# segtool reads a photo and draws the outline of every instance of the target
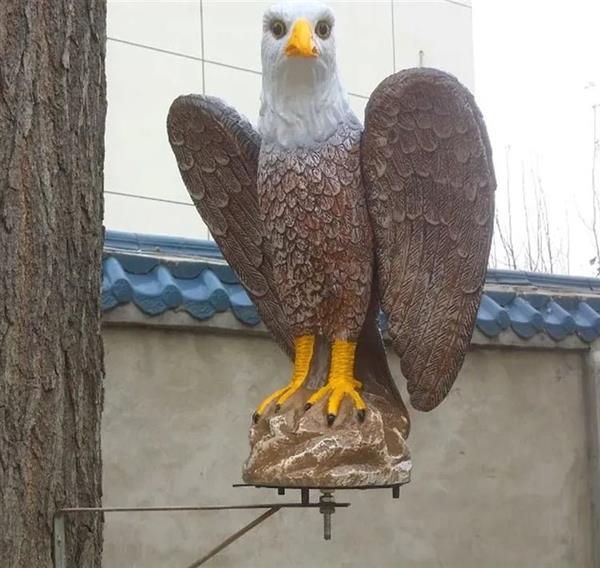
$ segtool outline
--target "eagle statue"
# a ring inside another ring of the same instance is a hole
[[[436,69],[418,68],[397,72],[382,81],[372,94],[365,109],[364,128],[351,109],[336,63],[335,18],[329,6],[315,2],[280,2],[264,14],[262,44],[262,95],[257,131],[233,109],[215,97],[195,95],[181,96],[173,102],[168,117],[168,134],[183,180],[210,232],[257,307],[266,327],[294,362],[290,383],[264,398],[253,414],[255,424],[283,410],[300,390],[306,391],[299,413],[320,411],[325,428],[332,427],[343,405],[353,410],[356,425],[371,411],[363,395],[377,388],[399,407],[405,408],[390,374],[379,323],[385,322],[392,345],[399,357],[413,407],[430,411],[446,397],[461,367],[472,335],[484,281],[492,236],[495,182],[490,145],[482,116],[470,92],[452,76]],[[309,374],[321,372],[322,380],[310,383]]]

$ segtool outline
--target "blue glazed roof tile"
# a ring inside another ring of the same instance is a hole
[[[579,301],[576,308],[572,313],[573,318],[576,326],[577,334],[580,338],[587,342],[590,342],[600,336],[600,315],[585,302],[583,301]]]
[[[105,260],[103,275],[103,292],[110,290],[116,302],[126,302],[131,301],[133,294],[132,287],[128,278],[119,261],[114,258],[110,257]]]
[[[561,340],[575,332],[576,328],[574,319],[570,313],[561,307],[559,303],[551,299],[541,312],[544,319],[544,328],[548,335],[557,341]]]
[[[229,291],[229,295],[232,311],[239,320],[250,325],[256,325],[260,323],[260,317],[254,305],[241,285],[236,286],[230,286]]]
[[[507,310],[495,301],[490,295],[484,294],[482,298],[477,318],[477,325],[482,332],[489,337],[497,336],[500,332],[506,330],[510,325],[510,321]]]
[[[513,301],[516,296],[516,292],[512,291],[498,290],[490,290],[487,295],[493,299],[496,303],[503,307],[507,306]]]
[[[124,304],[133,303],[147,315],[154,316],[173,309],[182,310],[198,320],[210,319],[215,313],[229,311],[244,324],[254,326],[261,322],[258,312],[231,269],[223,260],[220,251],[213,242],[107,231],[103,263],[102,308],[107,311]],[[487,277],[488,288],[484,291],[476,322],[478,329],[488,337],[495,337],[510,328],[521,338],[528,339],[538,334],[545,334],[557,341],[575,335],[589,344],[600,336],[600,279],[562,276],[503,270],[489,270]],[[381,313],[380,324],[383,330],[387,326],[386,317]]]
[[[520,337],[527,339],[532,337],[544,329],[544,319],[541,313],[534,308],[531,304],[521,297],[516,296],[508,308],[508,313],[513,331]]]
[[[196,278],[188,280],[181,280],[181,288],[185,309],[189,314],[197,319],[202,320],[208,319],[214,315],[217,311],[217,307],[220,306],[220,302],[216,302],[217,306],[211,301],[210,294],[210,290],[204,286],[200,275]]]

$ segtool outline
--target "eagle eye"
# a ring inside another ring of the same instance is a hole
[[[270,30],[273,35],[276,39],[281,39],[286,34],[287,30],[285,23],[281,20],[277,19],[272,21],[270,25]]]
[[[330,36],[332,27],[329,21],[321,20],[316,24],[315,31],[319,38],[326,39]]]

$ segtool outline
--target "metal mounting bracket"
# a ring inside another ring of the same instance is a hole
[[[300,502],[235,505],[219,506],[166,506],[144,507],[108,507],[64,508],[56,511],[53,518],[53,562],[54,568],[72,568],[67,566],[67,559],[66,526],[68,517],[81,514],[128,513],[172,512],[191,511],[213,511],[265,509],[264,513],[231,535],[199,559],[185,568],[196,568],[202,565],[231,544],[278,512],[283,509],[304,509],[309,508],[318,509],[323,516],[323,534],[325,540],[331,540],[331,526],[332,516],[338,508],[346,508],[350,506],[348,502],[339,503],[334,500],[334,487],[295,487],[267,486],[244,484],[234,484],[233,487],[251,487],[275,489],[279,495],[285,495],[287,490],[300,490]],[[399,499],[400,484],[396,485],[344,487],[343,490],[392,489],[392,498]],[[321,491],[319,502],[310,502],[310,489]]]
[[[68,517],[81,514],[132,513],[199,511],[213,511],[267,509],[261,515],[235,532],[199,559],[185,568],[196,568],[204,564],[210,559],[244,535],[281,510],[286,509],[312,508],[322,510],[322,503],[309,503],[308,491],[301,491],[301,501],[297,503],[277,503],[219,506],[167,506],[145,507],[102,507],[80,508],[64,508],[56,511],[53,518],[53,560],[54,568],[68,568],[67,563],[66,523]],[[328,516],[338,508],[350,507],[350,503],[337,503],[333,501],[327,503]]]

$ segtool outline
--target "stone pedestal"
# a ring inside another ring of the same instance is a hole
[[[304,406],[312,391],[304,389],[294,395],[276,415],[271,410],[250,428],[251,453],[243,468],[243,482],[257,485],[311,487],[364,487],[407,483],[410,479],[411,463],[410,452],[404,440],[408,432],[408,421],[402,410],[383,396],[367,393],[362,394],[368,408],[363,423],[358,421],[355,408],[347,398],[343,400],[338,417],[332,426],[327,426],[326,413],[326,399],[304,412]]]

